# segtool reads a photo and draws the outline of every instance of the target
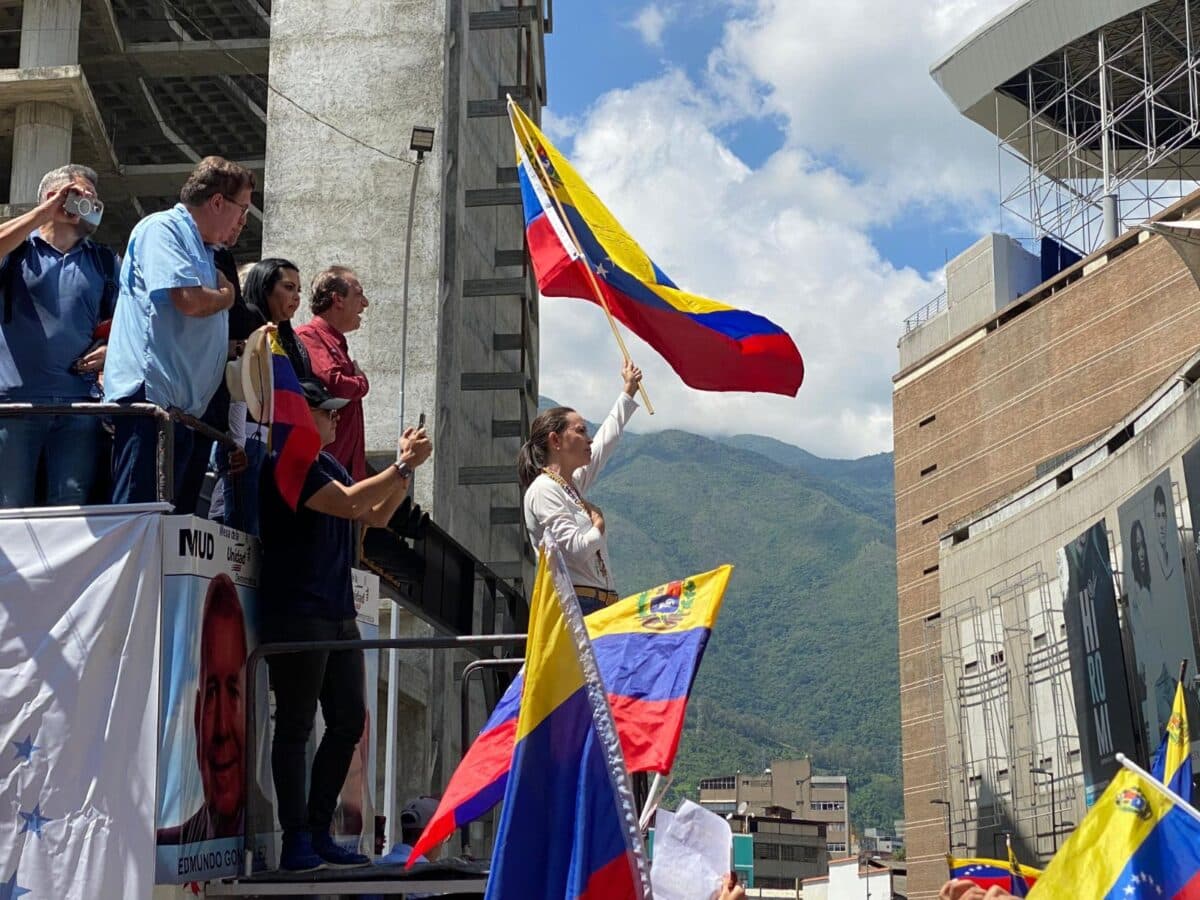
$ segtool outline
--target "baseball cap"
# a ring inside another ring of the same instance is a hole
[[[437,810],[438,802],[435,797],[423,796],[411,800],[400,813],[401,826],[405,828],[426,828]]]
[[[345,406],[350,400],[333,397],[322,383],[315,379],[301,379],[300,384],[309,406],[313,408],[327,410],[338,410]]]

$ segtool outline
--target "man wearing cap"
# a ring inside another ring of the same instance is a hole
[[[323,450],[309,471],[294,511],[276,489],[273,459],[265,463],[260,482],[260,526],[263,551],[261,636],[264,642],[359,640],[351,578],[354,520],[369,526],[386,526],[407,493],[412,470],[429,458],[432,447],[423,429],[408,428],[400,438],[399,459],[383,471],[356,483],[333,455]],[[301,872],[325,865],[352,866],[369,864],[367,856],[343,849],[330,838],[330,826],[339,793],[364,726],[364,661],[362,650],[317,650],[266,657],[276,704],[271,760],[283,837],[280,868]],[[338,412],[348,401],[333,397],[319,381],[306,379],[300,382],[324,447],[336,439]],[[306,749],[319,701],[326,725],[309,772],[306,763]]]

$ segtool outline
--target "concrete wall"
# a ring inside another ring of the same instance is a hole
[[[979,325],[1009,303],[1037,286],[1040,281],[1040,258],[1026,250],[1008,235],[993,233],[983,237],[948,263],[945,268],[947,308],[916,329],[905,334],[898,344],[901,368],[911,365],[939,348],[950,340]]]
[[[1111,455],[1102,447],[1074,466],[1075,478],[1061,487],[1053,474],[1027,492],[1009,503],[969,526],[969,538],[943,539],[939,573],[944,648],[955,641],[954,632],[972,628],[971,620],[993,620],[999,624],[988,658],[976,662],[1000,688],[995,705],[1006,712],[994,721],[977,723],[970,710],[963,712],[956,689],[974,655],[945,650],[946,754],[950,764],[949,795],[954,811],[956,838],[969,844],[958,856],[991,855],[993,834],[1012,829],[1021,844],[1020,857],[1032,864],[1047,861],[1055,845],[1049,834],[1061,821],[1081,822],[1085,807],[1071,681],[1083,676],[1071,671],[1062,621],[1063,590],[1058,573],[1058,552],[1102,518],[1109,532],[1113,567],[1119,574],[1118,587],[1131,576],[1121,571],[1123,558],[1117,508],[1166,469],[1174,486],[1175,518],[1185,536],[1184,547],[1194,547],[1181,454],[1200,439],[1200,390],[1193,385],[1164,411],[1156,404],[1137,422],[1137,435]],[[968,778],[977,778],[969,793],[993,797],[1001,821],[979,824],[974,805],[965,803]],[[1046,777],[1030,775],[1031,766],[1046,768],[1056,774],[1053,817]],[[981,755],[982,729],[992,731],[995,764]],[[1044,708],[1048,702],[1062,703],[1066,713],[1057,724]],[[1057,659],[1052,676],[1036,661],[1049,655]],[[1174,627],[1190,634],[1196,626],[1186,615]],[[1184,568],[1195,573],[1196,554],[1184,552]],[[1031,685],[1030,670],[1042,675]],[[1046,734],[1057,726],[1061,735]]]
[[[382,461],[394,457],[399,428],[401,367],[403,361],[405,425],[425,412],[436,450],[415,479],[415,498],[452,536],[483,561],[521,564],[524,536],[518,524],[493,524],[492,507],[517,507],[516,484],[460,485],[461,467],[514,465],[519,438],[493,439],[493,419],[522,420],[521,397],[516,391],[463,391],[463,374],[536,370],[536,359],[493,349],[494,334],[521,332],[521,307],[516,297],[464,298],[464,281],[521,274],[523,269],[496,271],[495,250],[524,248],[520,207],[467,207],[467,191],[497,187],[497,166],[512,166],[512,138],[506,118],[469,118],[468,101],[496,98],[500,84],[523,84],[527,72],[540,72],[540,20],[529,29],[470,29],[470,14],[499,8],[487,0],[278,0],[272,7],[270,74],[272,85],[302,106],[383,153],[347,138],[272,92],[269,99],[263,254],[287,257],[298,263],[305,284],[323,267],[339,263],[356,269],[370,303],[360,329],[349,337],[351,353],[372,381],[365,403],[367,454]],[[401,677],[417,679],[401,718],[403,750],[398,798],[440,790],[460,758],[459,680],[465,659],[445,653],[402,662]],[[415,157],[408,147],[413,125],[434,127],[435,145],[418,171],[409,282],[407,352],[404,356],[403,266],[406,224]],[[400,611],[402,633],[427,632],[427,626]],[[486,848],[486,831],[477,827],[472,837],[476,852]],[[474,728],[484,721],[476,691]],[[536,330],[528,342],[536,355]],[[308,318],[307,302],[296,320]]]
[[[946,785],[939,608],[939,538],[953,524],[1031,481],[1041,463],[1096,438],[1129,412],[1174,371],[1200,344],[1200,292],[1174,252],[1159,237],[1139,243],[1135,234],[1094,257],[1086,275],[1062,286],[998,327],[942,348],[939,355],[896,376],[893,400],[901,718],[910,897],[933,898],[945,876],[946,827],[942,810],[928,801],[944,798]],[[1180,216],[1195,208],[1200,197],[1195,193],[1175,210]]]

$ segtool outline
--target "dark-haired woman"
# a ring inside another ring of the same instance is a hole
[[[295,334],[290,321],[299,306],[301,293],[300,275],[296,264],[281,258],[267,258],[255,264],[245,276],[243,291],[248,312],[253,321],[251,331],[267,323],[276,324],[278,337],[296,372],[298,379],[311,378],[311,367],[306,350]],[[223,460],[218,456],[218,470],[223,478],[220,487],[223,494],[223,518],[225,525],[258,535],[258,475],[266,455],[267,440],[266,427],[248,419],[246,403],[233,402],[230,407],[229,422],[230,433],[245,449],[248,465],[240,474],[230,475],[222,465]]]
[[[618,599],[607,551],[606,524],[602,511],[584,497],[606,464],[637,404],[633,399],[642,378],[641,370],[627,360],[622,369],[624,388],[612,410],[592,438],[588,436],[586,422],[574,409],[557,406],[539,415],[532,424],[530,438],[522,447],[518,457],[518,473],[522,489],[525,526],[533,545],[539,546],[547,529],[563,553],[582,612],[586,615],[608,605]]]

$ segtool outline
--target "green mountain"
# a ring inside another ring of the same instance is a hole
[[[773,758],[809,754],[820,771],[849,775],[852,787],[851,814],[856,827],[889,827],[901,814],[894,534],[890,453],[853,460],[826,460],[772,439],[748,435],[717,441],[681,431],[626,435],[589,498],[605,510],[614,568],[623,594],[731,562],[736,566],[721,616],[695,687],[675,772],[675,792],[695,796],[699,778],[762,769]]]

